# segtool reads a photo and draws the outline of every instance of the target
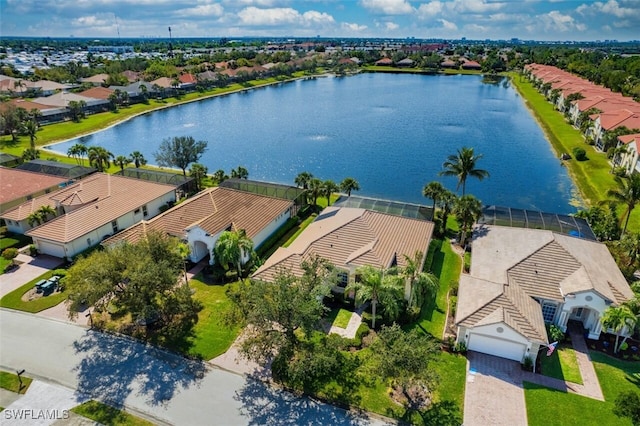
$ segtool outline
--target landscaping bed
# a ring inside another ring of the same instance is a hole
[[[615,336],[601,332],[600,340],[594,340],[590,339],[586,341],[590,350],[605,354],[611,357],[627,361],[640,361],[640,341],[629,338],[618,353],[614,353],[615,341]],[[621,343],[623,338],[621,337],[618,343]]]

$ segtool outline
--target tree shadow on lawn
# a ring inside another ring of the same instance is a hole
[[[206,371],[205,363],[189,360],[169,352],[128,339],[89,330],[82,338],[74,342],[74,350],[83,356],[82,361],[74,369],[77,373],[79,394],[106,401],[115,406],[121,407],[128,396],[135,392],[139,395],[146,397],[146,403],[155,406],[165,404],[181,390],[194,385],[198,386]]]
[[[249,425],[261,426],[290,425],[363,425],[370,424],[367,416],[363,414],[349,411],[305,397],[300,397],[286,391],[272,388],[263,382],[249,377],[244,387],[235,393],[234,399],[242,404],[241,413],[246,417]]]

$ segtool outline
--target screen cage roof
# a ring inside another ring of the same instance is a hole
[[[96,172],[96,169],[79,165],[47,160],[36,159],[24,163],[16,167],[18,169],[39,173],[62,177],[70,179],[80,178]]]
[[[281,184],[243,179],[235,178],[231,178],[225,180],[219,184],[220,187],[229,188],[271,197],[284,199],[294,201],[299,205],[305,204],[304,200],[305,190],[300,188]]]
[[[416,204],[356,196],[341,196],[334,204],[334,206],[343,207],[360,208],[410,218],[425,220],[432,220],[433,213],[432,208]]]
[[[177,187],[180,187],[193,180],[193,178],[185,177],[181,174],[161,171],[131,167],[118,171],[116,174],[126,177],[128,177],[150,181],[164,184],[173,185]]]
[[[538,211],[496,206],[488,206],[483,208],[483,215],[477,223],[481,224],[549,230],[551,231],[590,240],[596,240],[595,236],[588,224],[584,219],[569,215],[542,212]]]

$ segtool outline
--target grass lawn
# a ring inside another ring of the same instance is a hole
[[[38,281],[42,279],[47,279],[54,275],[53,271],[49,271],[34,279],[10,293],[7,294],[0,299],[0,307],[8,308],[31,313],[36,313],[57,305],[65,300],[67,296],[65,291],[60,292],[56,291],[50,294],[31,301],[25,301],[21,300],[22,296],[28,291],[33,288]]]
[[[572,348],[566,345],[559,345],[558,347],[551,356],[541,355],[542,373],[547,376],[579,384],[583,384],[582,378],[579,369],[575,352]]]
[[[553,107],[533,86],[530,82],[516,73],[510,73],[511,81],[525,101],[540,124],[556,153],[559,157],[561,153],[572,153],[573,147],[582,147],[587,153],[588,161],[578,161],[574,159],[564,162],[585,203],[589,205],[594,205],[603,200],[607,199],[606,191],[615,187],[614,177],[610,172],[611,167],[605,154],[586,144],[581,132],[565,121],[563,114],[557,111]],[[631,216],[628,229],[635,231],[640,230],[640,209],[635,209]],[[621,215],[624,209],[620,207],[618,211]]]
[[[447,296],[451,283],[458,281],[461,267],[461,257],[453,251],[449,240],[432,240],[434,253],[431,268],[432,272],[439,278],[440,285],[436,298],[428,301],[423,308],[420,317],[416,323],[412,324],[409,328],[418,328],[432,335],[438,339],[442,338],[444,328],[446,324]]]
[[[455,401],[462,410],[464,403],[464,394],[466,379],[466,357],[458,354],[452,354],[442,351],[437,362],[432,365],[439,377],[438,384],[436,391],[436,401],[448,401]]]
[[[101,424],[113,426],[152,426],[154,423],[148,421],[135,416],[122,410],[118,409],[97,401],[91,400],[71,409],[71,411],[81,416],[95,421]]]
[[[22,386],[20,385],[20,381],[17,375],[15,374],[3,371],[0,371],[0,388],[8,390],[15,393],[24,394],[30,386],[32,379],[28,377],[22,376]]]
[[[339,308],[335,308],[330,311],[327,315],[327,322],[331,323],[334,326],[342,328],[346,328],[350,320],[353,313],[345,309]]]
[[[617,360],[596,352],[591,352],[591,357],[605,398],[604,402],[598,401],[573,394],[553,390],[530,383],[524,383],[528,420],[530,426],[554,424],[555,425],[626,425],[631,426],[631,422],[625,418],[619,418],[613,414],[614,402],[616,398],[621,392],[631,390],[640,392],[640,362],[629,362]]]
[[[187,354],[207,360],[214,358],[226,352],[238,335],[240,330],[239,327],[230,327],[224,324],[222,313],[229,309],[231,303],[225,294],[225,290],[229,285],[210,285],[205,283],[202,279],[202,275],[198,275],[188,282],[190,287],[195,290],[194,297],[205,306],[198,314],[198,321],[193,330],[194,335],[188,339],[191,345],[187,351]]]
[[[32,243],[32,239],[24,235],[16,234],[11,232],[5,231],[0,233],[0,252],[7,248],[14,247],[19,249],[23,247]]]

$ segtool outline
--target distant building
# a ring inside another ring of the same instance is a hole
[[[88,51],[92,53],[108,52],[117,53],[126,53],[133,52],[133,46],[119,46],[103,45],[98,46],[89,46]]]

